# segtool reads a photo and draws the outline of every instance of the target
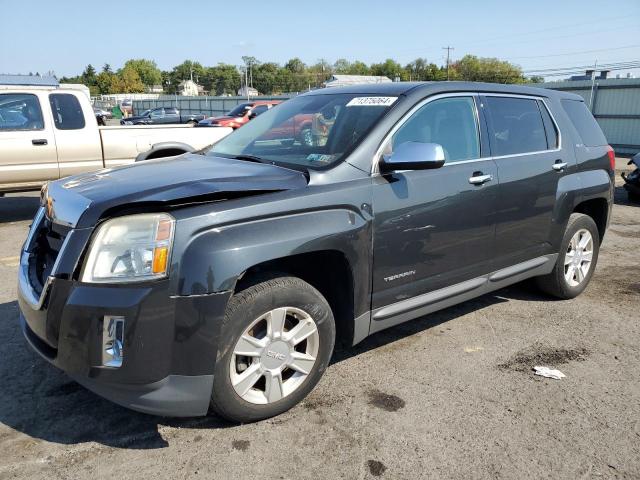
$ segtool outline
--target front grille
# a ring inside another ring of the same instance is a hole
[[[29,280],[34,290],[40,295],[47,279],[51,274],[65,239],[68,234],[70,229],[51,222],[48,218],[44,217],[39,226],[34,226],[35,230],[31,247],[31,256],[29,264]]]

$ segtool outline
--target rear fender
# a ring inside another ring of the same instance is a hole
[[[558,249],[564,234],[569,217],[578,205],[588,200],[601,198],[607,200],[609,207],[609,218],[612,204],[613,192],[613,187],[610,175],[607,171],[601,169],[595,170],[583,171],[563,176],[559,181],[556,196],[556,200],[553,214],[552,237],[551,239],[554,251]]]

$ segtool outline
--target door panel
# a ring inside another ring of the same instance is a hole
[[[1,93],[0,98],[0,184],[5,188],[14,185],[42,182],[59,178],[59,173],[56,149],[56,141],[53,131],[51,120],[43,116],[42,100],[46,101],[44,94],[24,93]]]
[[[495,230],[494,216],[497,193],[497,169],[492,159],[447,165],[435,170],[399,172],[374,178],[373,193],[374,217],[374,271],[372,309],[376,308],[485,274],[491,271]],[[473,185],[468,181],[475,173],[493,175],[494,181],[480,185]]]
[[[394,172],[373,178],[374,236],[374,271],[372,309],[376,308],[476,277],[490,272],[495,231],[495,203],[497,196],[497,169],[493,159],[481,159],[480,122],[473,94],[452,94],[426,100],[414,108],[392,132],[382,149],[388,155],[392,155],[395,148],[405,142],[437,143],[445,153],[445,165],[437,169]]]
[[[80,102],[75,95],[67,93],[50,93],[49,98],[55,131],[56,142],[60,172],[60,178],[100,169],[103,165],[101,140],[95,117],[89,109],[89,102]]]
[[[497,165],[500,182],[496,216],[496,268],[502,268],[534,258],[551,252],[552,216],[556,200],[559,179],[575,168],[572,158],[556,144],[559,137],[556,125],[552,121],[542,101],[524,97],[482,96],[482,103],[488,125],[492,154]],[[567,167],[556,168],[565,162]]]

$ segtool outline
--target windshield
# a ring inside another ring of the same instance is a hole
[[[246,111],[250,109],[251,108],[251,104],[247,103],[243,103],[238,105],[233,109],[227,113],[228,116],[235,117],[241,117],[245,115]]]
[[[353,94],[323,94],[300,96],[287,101],[257,117],[237,131],[221,140],[207,154],[231,157],[249,156],[265,162],[310,168],[323,168],[341,161],[362,139],[397,99],[397,97],[368,96]]]

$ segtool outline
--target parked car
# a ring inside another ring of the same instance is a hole
[[[233,130],[229,129],[212,130],[194,129],[182,125],[151,127],[99,127],[94,120],[94,112],[87,96],[82,91],[59,88],[10,87],[0,89],[0,195],[5,192],[39,189],[46,181],[145,159],[172,156],[187,152],[192,152],[212,144]]]
[[[93,106],[93,109],[98,125],[102,126],[106,126],[106,120],[112,118],[112,113],[108,111],[95,106]]]
[[[121,120],[121,125],[146,125],[169,124],[185,124],[196,125],[201,120],[205,118],[205,115],[201,114],[181,114],[180,110],[174,107],[161,107],[152,109],[144,111],[141,115],[127,117]]]
[[[314,91],[295,97],[218,142],[205,156],[189,154],[49,183],[21,255],[18,294],[23,332],[34,349],[81,384],[116,403],[161,416],[203,416],[210,410],[236,422],[251,422],[282,413],[302,400],[315,386],[329,364],[336,340],[352,346],[378,331],[532,277],[545,292],[562,299],[574,298],[586,288],[594,271],[601,242],[609,222],[614,189],[613,152],[581,97],[570,93],[517,86],[458,82],[374,84]],[[325,137],[311,145],[277,140],[272,132],[299,115],[323,119]]]
[[[236,129],[244,125],[254,118],[283,102],[280,100],[270,100],[268,101],[255,101],[243,103],[236,106],[224,116],[206,118],[200,121],[197,125],[206,127],[213,126],[219,126],[230,127]]]

